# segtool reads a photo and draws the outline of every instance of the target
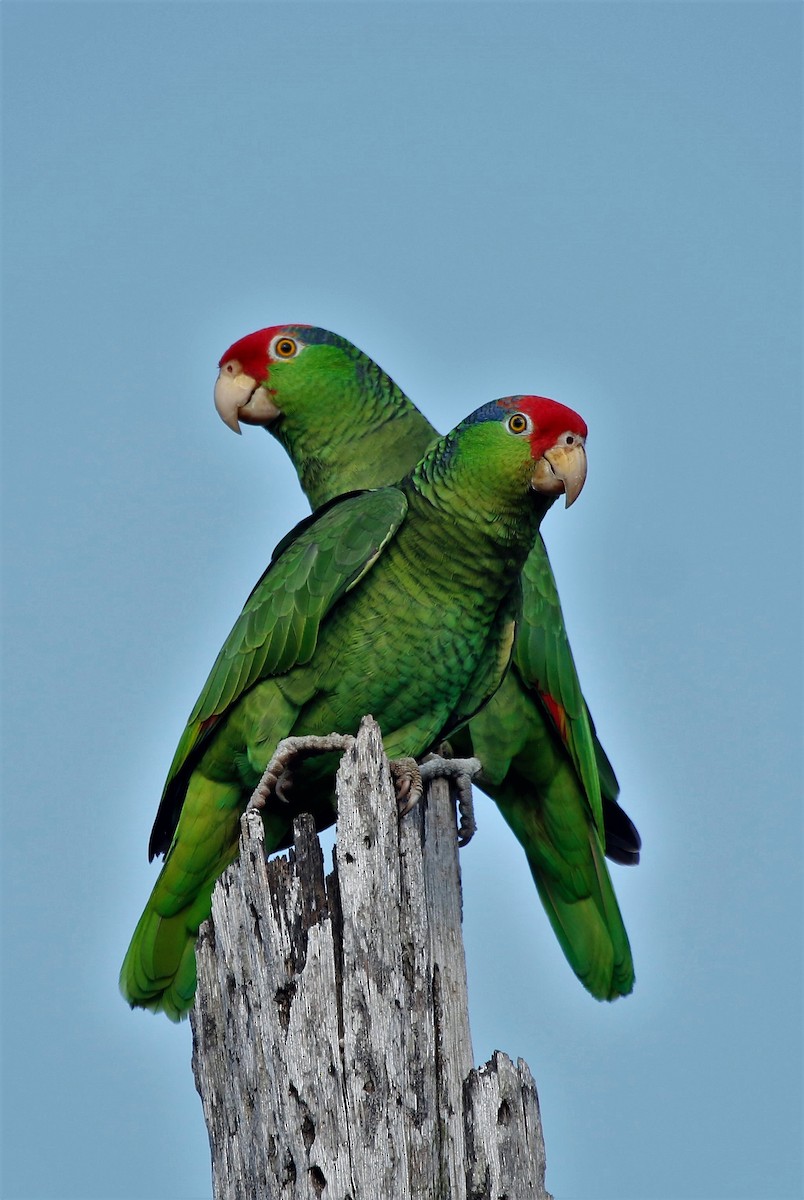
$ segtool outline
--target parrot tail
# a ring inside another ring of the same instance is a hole
[[[539,895],[560,945],[573,970],[586,989],[598,999],[610,1001],[631,993],[635,980],[634,968],[628,939],[597,835],[590,825],[589,832],[590,859],[596,874],[596,882],[590,894],[582,896],[568,892],[561,879],[529,857],[529,864]]]
[[[576,782],[569,785],[557,776],[552,787],[542,790],[537,798],[524,778],[510,771],[504,782],[490,787],[482,778],[479,785],[489,791],[523,847],[539,895],[564,954],[583,986],[599,1000],[612,1000],[631,992],[634,985],[634,970],[629,942],[606,863],[602,843]]]
[[[184,1018],[192,1005],[196,987],[195,945],[201,924],[210,916],[212,894],[217,879],[238,854],[239,820],[243,806],[242,791],[237,785],[214,782],[196,773],[191,778],[178,826],[161,872],[137,926],[121,968],[119,980],[121,992],[131,1006],[164,1012],[174,1022]]]

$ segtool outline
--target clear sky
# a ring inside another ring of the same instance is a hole
[[[293,320],[335,328],[369,352],[444,430],[485,400],[520,391],[551,395],[581,411],[589,425],[589,482],[577,506],[551,512],[545,531],[586,696],[645,844],[640,867],[613,870],[638,969],[634,996],[604,1007],[587,996],[566,965],[544,917],[519,847],[485,797],[478,796],[479,833],[462,856],[475,1061],[499,1048],[528,1061],[540,1090],[551,1188],[558,1200],[777,1200],[801,1196],[801,243],[801,7],[795,3],[16,3],[5,0],[5,201],[5,770],[3,826],[3,1196],[10,1200],[188,1200],[211,1195],[207,1140],[190,1068],[190,1028],[127,1009],[116,991],[119,963],[154,878],[146,843],[175,742],[217,651],[274,544],[307,509],[279,446],[255,429],[236,439],[215,416],[211,395],[218,357],[237,337],[265,325]]]

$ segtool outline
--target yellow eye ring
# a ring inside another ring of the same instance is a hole
[[[298,349],[296,341],[290,337],[279,337],[274,344],[273,352],[276,357],[286,359],[293,357],[297,352]]]
[[[517,434],[521,434],[525,432],[529,429],[529,420],[521,413],[515,413],[509,419],[507,423],[508,430],[512,433]]]

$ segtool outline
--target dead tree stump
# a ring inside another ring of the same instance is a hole
[[[544,1148],[536,1089],[527,1065],[497,1052],[483,1068],[473,1069],[461,924],[461,895],[454,808],[446,782],[436,781],[418,807],[400,822],[378,725],[366,717],[352,749],[344,753],[337,779],[338,811],[336,870],[325,879],[321,849],[309,816],[295,822],[295,849],[266,863],[261,819],[255,813],[244,817],[240,857],[221,878],[213,896],[212,919],[202,929],[197,951],[199,983],[193,1019],[193,1068],[210,1136],[215,1200],[546,1200]]]

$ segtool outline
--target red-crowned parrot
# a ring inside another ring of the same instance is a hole
[[[508,666],[520,599],[519,577],[543,516],[559,493],[574,501],[586,478],[585,423],[573,410],[540,397],[524,396],[486,403],[437,444],[399,485],[357,493],[326,505],[280,544],[278,553],[253,591],[217,659],[182,736],[167,778],[155,827],[156,848],[170,835],[164,864],[120,970],[121,990],[130,1004],[163,1011],[176,1020],[190,1007],[195,987],[195,940],[201,923],[210,913],[213,884],[237,853],[240,816],[281,738],[355,731],[366,712],[378,719],[389,756],[422,756],[472,716],[497,689]],[[285,846],[297,807],[314,812],[319,828],[333,822],[332,777],[336,762],[332,754],[304,760],[294,774],[298,807],[270,796],[264,811],[266,849]],[[595,894],[604,911],[616,906],[607,876]]]
[[[485,768],[475,782],[494,799],[525,851],[537,888],[563,950],[582,983],[598,998],[612,999],[633,989],[633,974],[630,953],[596,834],[602,827],[606,854],[618,863],[638,863],[641,838],[617,801],[618,787],[614,772],[598,740],[581,691],[564,624],[554,578],[541,535],[537,537],[522,574],[523,604],[512,668],[496,696],[451,743],[457,754],[475,753]],[[301,325],[283,325],[260,330],[239,340],[221,357],[215,403],[224,422],[239,433],[239,422],[264,426],[286,447],[313,508],[353,489],[382,486],[399,479],[440,435],[383,370],[347,339],[323,329]],[[164,838],[151,844],[152,853],[164,848]]]

